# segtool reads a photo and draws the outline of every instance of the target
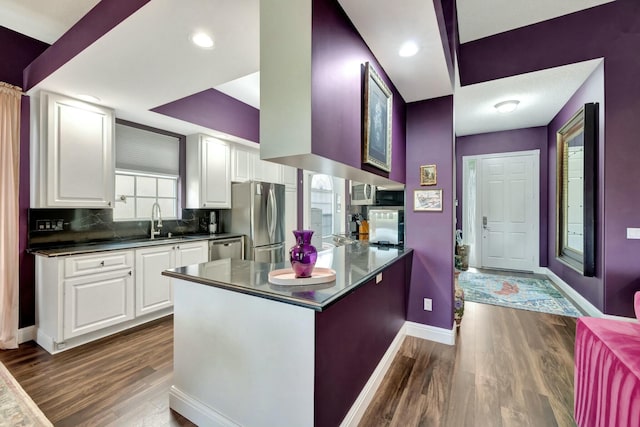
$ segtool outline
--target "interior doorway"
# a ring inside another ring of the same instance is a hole
[[[534,272],[539,266],[539,150],[471,156],[463,156],[463,241],[470,246],[469,266],[480,268],[511,270]]]

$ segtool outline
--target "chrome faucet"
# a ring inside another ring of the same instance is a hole
[[[152,206],[151,218],[150,239],[154,239],[156,235],[160,235],[160,230],[158,230],[162,228],[162,215],[160,206],[156,201]],[[157,220],[157,226],[154,225],[154,216],[157,210],[158,219]]]

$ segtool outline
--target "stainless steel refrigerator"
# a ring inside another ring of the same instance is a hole
[[[245,234],[245,259],[271,263],[283,262],[285,258],[284,214],[285,204],[285,185],[262,182],[251,181],[232,184],[232,209],[221,211],[221,218],[225,232]]]

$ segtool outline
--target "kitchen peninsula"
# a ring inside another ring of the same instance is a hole
[[[334,268],[337,279],[332,283],[304,286],[285,286],[268,283],[268,272],[288,265],[226,259],[169,270],[162,273],[175,279],[174,297],[174,381],[170,395],[170,407],[200,425],[293,426],[335,426],[341,423],[356,400],[376,367],[405,322],[408,278],[411,270],[412,250],[357,244],[330,249],[320,253],[316,266]]]

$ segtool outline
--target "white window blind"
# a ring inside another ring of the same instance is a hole
[[[121,169],[173,175],[179,175],[179,138],[120,124],[116,124],[116,168]]]

